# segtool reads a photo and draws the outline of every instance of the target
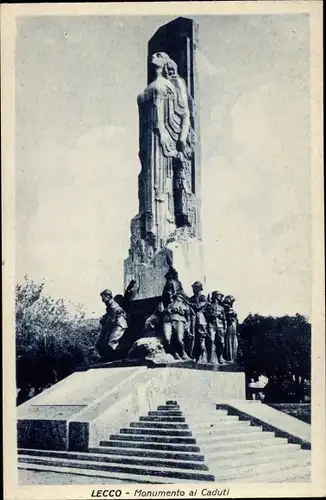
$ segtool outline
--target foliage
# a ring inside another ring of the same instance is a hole
[[[273,385],[277,388],[276,392],[282,392],[281,399],[303,400],[304,381],[310,381],[311,343],[311,325],[305,317],[300,315],[278,317],[254,315],[250,314],[239,327],[242,364],[248,377],[253,378],[263,375],[269,378],[269,388]]]
[[[270,404],[270,406],[276,409],[301,420],[306,423],[311,424],[311,405],[308,403],[298,404],[284,403],[279,404]]]
[[[79,306],[75,313],[70,312],[62,299],[56,300],[44,294],[44,283],[37,284],[26,276],[24,282],[16,285],[16,352],[18,364],[17,377],[17,387],[25,387],[28,378],[31,385],[44,385],[58,380],[71,373],[80,365],[91,363],[99,359],[94,350],[95,339],[98,333],[98,322],[86,319],[85,312]]]

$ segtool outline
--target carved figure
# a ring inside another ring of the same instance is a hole
[[[183,292],[183,287],[181,282],[178,277],[178,273],[172,266],[168,271],[165,276],[166,282],[162,294],[162,298],[163,304],[165,308],[172,302],[172,298],[179,292]]]
[[[173,297],[171,302],[164,311],[163,327],[164,337],[164,342],[166,347],[166,351],[174,356],[175,359],[189,359],[185,349],[185,336],[190,318],[190,310],[185,298],[183,292],[178,292]]]
[[[101,327],[101,331],[96,342],[96,347],[101,357],[108,361],[118,359],[120,343],[128,326],[126,313],[113,298],[112,292],[109,290],[105,290],[100,293],[102,300],[106,307],[106,312],[100,321]]]
[[[194,197],[192,193],[191,168],[191,161],[195,140],[193,117],[193,101],[188,93],[186,85],[184,81],[179,75],[176,63],[170,58],[163,67],[162,75],[172,82],[177,92],[177,109],[181,110],[182,122],[181,131],[176,144],[177,153],[173,165],[174,183],[173,181],[175,222],[177,227],[190,226],[194,224]]]
[[[140,213],[143,213],[146,220],[140,221],[142,225],[142,237],[146,240],[154,235],[155,239],[155,251],[163,247],[168,236],[178,227],[189,226],[193,224],[194,198],[191,187],[191,160],[194,148],[193,111],[192,100],[188,93],[187,86],[183,79],[179,76],[176,63],[164,52],[158,52],[152,55],[152,63],[155,67],[156,78],[138,97],[140,129],[139,156],[142,164],[142,168],[139,178]],[[151,195],[154,190],[154,199]]]
[[[193,292],[193,296],[189,300],[189,304],[195,314],[195,350],[197,351],[195,355],[196,360],[200,363],[203,363],[207,361],[207,354],[205,341],[207,333],[207,324],[206,319],[204,313],[207,303],[207,299],[203,292],[203,287],[201,282],[197,281],[192,285]]]
[[[214,363],[225,364],[225,361],[223,357],[223,352],[225,343],[226,325],[226,320],[224,307],[222,301],[224,296],[221,292],[213,291],[210,299],[205,310],[205,314],[207,321],[207,341],[208,361]]]
[[[224,298],[223,304],[225,309],[226,322],[227,328],[226,326],[225,349],[225,358],[229,361],[233,362],[235,361],[238,349],[238,336],[237,332],[238,322],[238,318],[236,313],[233,308],[233,304],[235,301],[235,297],[229,295]]]

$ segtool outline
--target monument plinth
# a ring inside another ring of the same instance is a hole
[[[141,166],[138,185],[139,213],[131,220],[131,238],[129,255],[124,264],[125,287],[132,280],[136,281],[133,300],[146,299],[161,296],[165,281],[165,274],[172,266],[177,270],[186,292],[190,293],[192,283],[196,280],[205,281],[203,262],[200,204],[200,156],[199,123],[196,107],[198,103],[197,89],[196,54],[197,25],[192,19],[179,18],[159,28],[148,44],[148,87],[138,95],[139,121],[139,155]]]

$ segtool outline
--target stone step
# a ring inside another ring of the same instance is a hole
[[[223,426],[205,429],[203,428],[197,429],[193,429],[193,436],[196,438],[205,438],[210,436],[218,438],[225,435],[229,436],[230,435],[237,435],[236,437],[238,438],[238,434],[244,436],[248,434],[257,433],[262,433],[262,427],[255,426],[244,426],[237,424],[230,426]]]
[[[255,475],[267,473],[271,474],[275,472],[296,468],[294,467],[305,467],[310,465],[310,457],[300,455],[300,451],[298,451],[295,457],[284,458],[280,457],[273,462],[250,464],[243,465],[237,467],[224,469],[216,466],[216,481],[224,480],[231,481],[239,479],[243,477],[247,478],[250,475]]]
[[[192,437],[186,436],[159,436],[151,434],[141,434],[139,433],[135,434],[123,433],[118,434],[109,436],[111,440],[134,441],[143,441],[149,443],[156,443],[191,444],[196,444],[196,440]]]
[[[163,442],[151,442],[145,441],[114,439],[112,438],[108,441],[104,440],[100,442],[100,446],[110,447],[133,448],[141,449],[158,450],[162,450],[176,452],[200,452],[199,446],[195,444],[171,443],[167,443],[165,439]]]
[[[298,466],[291,469],[280,470],[273,472],[273,471],[265,473],[245,476],[238,479],[237,482],[246,483],[262,483],[260,482],[269,483],[280,483],[287,482],[300,483],[311,482],[311,466]]]
[[[49,473],[62,474],[66,474],[71,477],[78,476],[85,480],[89,479],[90,482],[94,483],[95,479],[97,484],[101,484],[105,482],[110,484],[114,484],[116,480],[122,483],[160,484],[180,484],[180,479],[168,478],[146,475],[140,475],[123,472],[117,472],[95,471],[87,469],[68,467],[51,466],[32,464],[19,463],[18,466],[19,470],[31,471]],[[193,483],[192,479],[183,479],[182,483]]]
[[[173,429],[167,428],[169,429],[161,428],[151,428],[145,427],[140,427],[120,428],[120,434],[130,434],[145,435],[150,434],[148,435],[163,436],[187,436],[191,437],[192,435],[190,430],[184,429],[179,429],[171,428]]]
[[[232,470],[226,471],[224,473],[223,469],[218,469],[218,475],[216,478],[217,481],[224,480],[229,481],[245,479],[247,483],[248,477],[255,478],[262,476],[274,477],[275,479],[281,475],[287,477],[299,475],[296,469],[310,467],[310,457],[300,456],[300,451],[296,452],[299,456],[292,458],[285,458],[284,460],[280,458],[277,461],[259,464],[250,465],[246,465],[242,467],[238,467]],[[286,474],[285,471],[289,471]]]
[[[239,457],[239,459],[244,460],[252,455],[257,455],[264,456],[266,455],[271,456],[281,454],[288,451],[289,449],[294,450],[299,450],[301,449],[299,444],[286,443],[284,444],[275,444],[274,442],[269,445],[266,451],[265,441],[263,446],[250,446],[249,444],[245,447],[238,447],[236,455],[234,449],[235,448],[223,448],[207,450],[205,454],[205,460],[208,462],[213,462],[220,459]]]
[[[244,449],[248,447],[256,447],[256,448],[273,446],[277,444],[283,444],[288,443],[286,438],[268,437],[264,439],[261,439],[261,435],[259,433],[259,437],[253,436],[255,435],[246,436],[246,439],[240,440],[235,439],[231,440],[220,440],[216,442],[210,442],[206,444],[198,443],[200,447],[200,451],[205,455],[211,451],[219,451],[223,449],[238,450]]]
[[[180,406],[177,404],[173,405],[160,405],[157,407],[157,411],[167,411],[176,410],[180,411]]]
[[[224,429],[229,432],[233,431],[233,429],[238,428],[244,429],[244,430],[249,428],[258,427],[259,426],[251,426],[246,422],[241,421],[237,420],[234,420],[230,421],[222,421],[218,422],[208,425],[191,425],[191,423],[189,423],[189,425],[192,429],[198,433],[207,431],[210,432],[219,431],[220,429]]]
[[[183,415],[183,413],[182,412],[177,410],[161,411],[155,410],[157,411],[150,411],[148,412],[148,416],[178,416],[182,417]]]
[[[201,471],[186,469],[181,469],[167,468],[160,466],[146,466],[145,468],[140,465],[132,464],[134,465],[117,464],[92,461],[73,460],[49,457],[31,457],[27,455],[23,455],[18,458],[21,463],[35,463],[41,465],[49,465],[78,468],[97,470],[111,472],[123,472],[144,475],[148,475],[162,477],[171,477],[181,479],[191,479],[194,481],[215,481],[215,477],[208,471]]]
[[[143,448],[142,449],[128,448],[116,447],[118,448],[110,447],[98,446],[100,447],[93,447],[88,450],[92,453],[115,454],[119,455],[147,457],[160,458],[172,460],[177,460],[204,461],[204,455],[194,452],[184,452],[180,451],[175,452],[171,451],[172,452],[161,450],[150,450]]]
[[[188,424],[184,423],[174,422],[160,422],[141,421],[137,422],[132,422],[129,427],[138,428],[148,428],[167,429],[187,429],[189,428]]]
[[[227,415],[221,414],[223,415],[215,415],[209,418],[193,418],[185,416],[188,422],[192,425],[209,425],[216,422],[225,422],[236,421],[240,421],[238,416],[234,415]],[[250,425],[250,422],[248,421],[241,420],[241,422],[247,423],[247,425]]]
[[[240,425],[243,427],[249,427],[251,426],[249,421],[241,421],[237,419],[233,419],[227,420],[221,419],[215,421],[205,422],[195,423],[188,420],[186,420],[190,428],[197,429],[207,429],[212,428],[212,429],[220,427],[225,427],[225,428],[236,425]]]
[[[205,420],[224,415],[225,416],[234,416],[228,414],[228,410],[220,409],[213,409],[205,412],[201,414],[202,413],[195,413],[196,410],[190,409],[192,410],[186,409],[184,409],[183,412],[186,417],[193,420],[200,420],[198,421],[205,419]]]
[[[211,434],[207,433],[197,434],[199,433],[193,434],[199,446],[212,444],[213,445],[226,441],[231,442],[237,441],[238,443],[241,441],[247,441],[251,439],[260,440],[263,442],[270,438],[275,438],[274,433],[270,432],[265,432],[261,430],[261,428],[248,427],[248,428],[236,432],[230,429],[220,433],[215,432]]]
[[[20,456],[25,456],[47,458],[56,458],[72,460],[79,460],[96,462],[129,464],[134,465],[154,466],[161,467],[188,469],[197,470],[209,470],[206,464],[202,461],[180,460],[181,459],[176,460],[168,457],[161,458],[155,457],[140,457],[120,455],[110,453],[104,454],[100,453],[80,452],[59,451],[45,450],[28,450],[19,452],[18,458],[21,462]]]
[[[184,422],[186,421],[185,417],[175,416],[141,416],[139,419],[139,421],[146,422],[146,421],[151,422],[176,422]]]
[[[205,461],[209,466],[212,471],[224,469],[234,470],[234,468],[239,468],[247,466],[250,467],[256,464],[261,465],[259,464],[275,463],[275,460],[279,460],[281,455],[282,461],[297,457],[301,450],[291,448],[287,449],[283,449],[281,452],[279,449],[269,450],[268,451],[259,449],[254,453],[243,455],[235,455],[227,457],[223,457],[216,454],[213,456],[205,455]]]

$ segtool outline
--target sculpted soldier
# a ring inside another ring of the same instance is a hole
[[[225,343],[226,325],[226,319],[224,307],[222,301],[224,296],[221,292],[213,291],[211,295],[211,299],[207,304],[205,311],[205,315],[207,320],[207,340],[208,362],[216,363],[216,357],[219,364],[225,364],[225,361],[223,357],[223,352]]]
[[[128,326],[126,313],[113,298],[112,292],[109,290],[105,290],[100,293],[102,300],[106,307],[106,312],[100,321],[102,328],[96,342],[96,347],[101,357],[108,361],[111,360],[117,359],[121,340]]]
[[[207,304],[207,299],[203,292],[203,287],[201,282],[197,281],[192,285],[193,292],[193,296],[189,300],[189,304],[195,314],[195,333],[197,348],[196,360],[199,362],[206,362],[207,356],[205,341],[207,333],[207,324],[206,319],[204,314],[204,310]]]
[[[238,320],[237,315],[233,308],[233,304],[235,301],[235,297],[229,295],[224,298],[223,304],[225,309],[226,320],[226,324],[225,351],[225,356],[228,361],[234,362],[237,354],[238,346],[238,338],[237,334]]]
[[[186,302],[185,296],[183,292],[178,292],[173,297],[171,302],[164,311],[163,328],[164,343],[167,352],[173,355],[175,359],[189,359],[185,349],[185,334],[187,330],[187,326],[190,320],[190,309]]]
[[[178,278],[178,273],[172,266],[168,271],[165,276],[166,282],[162,294],[162,298],[163,304],[165,308],[172,302],[172,300],[176,293],[183,292],[183,288],[182,284]]]

